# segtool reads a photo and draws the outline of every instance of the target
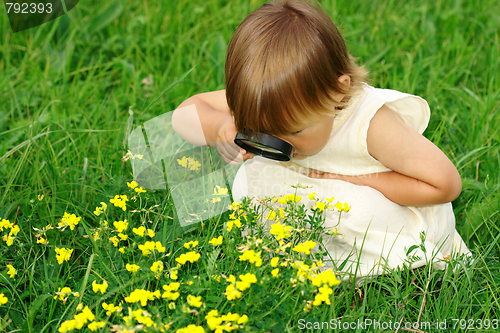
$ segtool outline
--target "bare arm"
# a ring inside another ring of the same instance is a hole
[[[234,142],[237,132],[234,121],[227,104],[225,90],[204,93],[193,96],[184,101],[174,112],[172,116],[172,126],[177,134],[178,134],[185,140],[195,145],[204,146],[216,147],[219,153],[227,163],[235,165],[239,164],[248,159],[253,158],[253,154],[249,153],[237,146]]]
[[[365,185],[376,189],[390,200],[401,205],[412,206],[430,205],[449,202],[457,198],[461,191],[461,177],[452,163],[438,147],[407,125],[397,114],[384,105],[371,120],[367,138],[368,153],[393,171],[359,176],[345,176],[326,173],[319,177],[311,176],[317,178],[341,179],[359,185]]]
[[[203,93],[193,96],[182,102],[172,115],[172,127],[182,138],[191,143],[200,146],[207,146],[212,142],[216,142],[217,134],[218,130],[224,122],[228,121],[229,113],[229,108],[226,101],[225,90]]]

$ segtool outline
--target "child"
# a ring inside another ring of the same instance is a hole
[[[442,151],[422,135],[431,116],[427,102],[419,97],[392,90],[373,88],[366,83],[366,70],[357,66],[348,52],[343,38],[326,13],[307,2],[286,0],[267,3],[252,13],[239,25],[228,47],[225,69],[226,90],[198,94],[184,101],[180,108],[194,104],[197,108],[184,108],[175,112],[171,121],[175,130],[188,141],[194,144],[215,146],[228,164],[237,164],[246,161],[238,171],[233,186],[233,200],[239,200],[245,196],[254,197],[278,196],[293,193],[294,189],[287,185],[300,183],[313,189],[298,189],[297,195],[305,198],[313,191],[319,199],[335,196],[336,201],[347,202],[352,209],[342,215],[337,230],[343,236],[330,238],[326,246],[335,264],[347,263],[343,269],[358,276],[383,273],[383,267],[395,268],[405,262],[410,246],[421,244],[420,235],[424,231],[426,254],[419,250],[412,253],[420,257],[411,267],[423,266],[433,256],[441,260],[453,254],[470,253],[455,229],[455,221],[451,203],[461,193],[461,178],[453,164]],[[281,138],[294,146],[295,152],[290,162],[280,162],[247,153],[233,143],[238,129],[261,132]],[[326,226],[333,227],[339,222],[339,211],[327,210]],[[197,118],[201,123],[202,131],[192,131]],[[315,204],[315,200],[303,200],[307,209]]]

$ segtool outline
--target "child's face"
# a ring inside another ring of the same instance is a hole
[[[332,130],[335,116],[331,115],[326,116],[317,116],[313,118],[307,119],[303,122],[299,133],[292,133],[285,135],[277,136],[282,140],[286,141],[294,146],[295,150],[292,158],[297,159],[303,159],[312,155],[316,154],[325,147],[330,137]]]

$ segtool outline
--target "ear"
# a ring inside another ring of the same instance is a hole
[[[349,89],[351,80],[350,76],[346,74],[342,74],[338,79],[339,82],[341,86],[344,86],[344,89],[347,90]]]

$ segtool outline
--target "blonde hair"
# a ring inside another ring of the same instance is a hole
[[[321,9],[309,2],[288,0],[280,0],[267,3],[250,14],[237,28],[228,46],[225,69],[226,98],[237,129],[245,132],[249,131],[262,132],[272,135],[290,134],[292,128],[297,129],[305,117],[339,113],[338,109],[346,105],[346,97],[339,103],[333,99],[332,92],[353,96],[366,80],[367,72],[364,68],[356,65],[355,60],[348,52],[344,39],[327,14]],[[346,90],[337,79],[344,74],[350,76],[350,86]]]

